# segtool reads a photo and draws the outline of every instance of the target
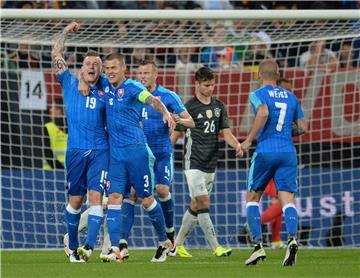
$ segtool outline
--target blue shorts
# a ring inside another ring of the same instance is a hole
[[[154,169],[155,175],[155,183],[156,185],[161,184],[169,186],[169,188],[172,183],[173,179],[173,157],[172,153],[169,153],[166,152],[162,153],[154,153],[155,159]]]
[[[88,190],[94,190],[103,193],[105,188],[108,169],[109,157],[109,149],[95,150],[73,149],[69,149],[66,153],[66,157],[65,162],[68,194],[72,196],[85,196]]]
[[[154,172],[153,170],[155,158],[148,146],[144,144],[140,144],[136,145],[132,145],[114,149],[111,150],[107,188],[108,194],[119,193],[123,195],[124,197],[129,196],[131,186],[133,186],[136,192],[138,198],[143,198],[153,195],[154,181]]]
[[[298,175],[297,160],[296,153],[291,152],[289,153],[274,152],[268,153],[257,153],[255,152],[252,157],[248,180],[248,190],[260,191],[264,191],[271,178],[274,178],[275,185],[277,191],[281,191],[297,193],[298,189],[297,177]]]

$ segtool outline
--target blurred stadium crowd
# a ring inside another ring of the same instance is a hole
[[[203,41],[213,42],[214,46],[201,47],[151,48],[106,47],[95,49],[103,55],[113,52],[121,52],[126,56],[127,64],[136,67],[137,63],[145,58],[154,59],[160,67],[173,69],[181,71],[193,71],[202,64],[218,70],[224,70],[256,67],[260,61],[266,58],[275,58],[281,68],[296,67],[319,67],[325,70],[332,70],[340,68],[358,67],[360,63],[360,39],[356,37],[348,40],[282,43],[282,44],[272,42],[268,26],[263,31],[249,33],[244,26],[242,21],[234,21],[232,25],[218,23],[210,25],[206,22],[196,23],[189,21],[180,21],[175,24],[176,29],[166,31],[166,36],[171,36],[171,32],[178,34],[182,32],[190,32],[194,29],[201,34]],[[353,9],[360,8],[360,1],[228,1],[224,0],[212,1],[57,1],[1,1],[2,8],[35,8],[80,9],[92,8],[107,9],[339,9]],[[50,46],[41,46],[22,44],[1,44],[2,68],[8,69],[31,68],[41,68],[45,69],[51,67]],[[160,22],[156,25],[149,23],[142,26],[133,26],[126,21],[108,22],[110,28],[116,28],[120,36],[127,35],[131,32],[145,30],[155,34],[163,31],[165,23]],[[70,67],[79,68],[83,53],[89,50],[85,47],[68,48],[67,62]],[[289,22],[273,21],[262,24],[271,25],[270,29],[279,32],[283,28],[289,29]],[[217,46],[225,41],[234,38],[248,41],[250,45],[239,45]],[[319,21],[314,25],[320,30],[326,22]],[[183,45],[195,45],[189,37]]]

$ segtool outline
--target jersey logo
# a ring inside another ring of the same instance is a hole
[[[105,86],[105,92],[108,93],[110,89],[109,89],[108,85],[106,88]]]
[[[109,105],[111,105],[112,107],[113,103],[113,98],[110,98],[109,101]]]
[[[219,108],[215,108],[214,111],[215,116],[218,118],[220,117],[221,113],[221,109]]]
[[[117,93],[120,98],[122,98],[124,95],[124,89],[118,89]]]
[[[197,119],[199,119],[203,118],[203,116],[200,112],[197,117]]]
[[[104,95],[104,92],[102,91],[98,91],[98,95],[101,97],[105,96]]]
[[[207,118],[211,119],[213,117],[213,113],[212,110],[206,110],[206,114]]]

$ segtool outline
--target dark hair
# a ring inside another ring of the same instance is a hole
[[[213,70],[207,67],[202,67],[196,71],[195,76],[195,80],[198,81],[209,81],[215,79]]]
[[[277,84],[280,85],[282,83],[291,83],[287,78],[283,77],[282,77],[277,80]]]
[[[124,64],[125,64],[125,59],[124,55],[123,55],[119,53],[111,53],[109,54],[104,57],[104,61],[107,61],[116,59]]]
[[[151,59],[145,58],[145,59],[140,61],[138,65],[138,67],[140,66],[144,66],[150,64],[152,65],[155,70],[158,68],[157,65],[153,59]]]

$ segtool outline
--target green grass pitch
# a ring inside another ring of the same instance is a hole
[[[244,262],[252,251],[248,249],[235,249],[230,257],[214,257],[211,251],[206,249],[188,250],[193,254],[192,258],[169,257],[165,263],[154,264],[150,262],[155,250],[130,250],[130,259],[122,263],[101,263],[98,257],[100,252],[94,252],[87,264],[70,264],[62,251],[1,251],[1,277],[45,277],[49,278],[64,277],[99,277],[142,277],[146,278],[153,277],[181,277],[185,278],[194,277],[273,277],[359,277],[360,265],[360,249],[299,249],[296,266],[291,267],[282,267],[282,261],[286,250],[267,250],[267,259],[255,266],[245,267]]]

